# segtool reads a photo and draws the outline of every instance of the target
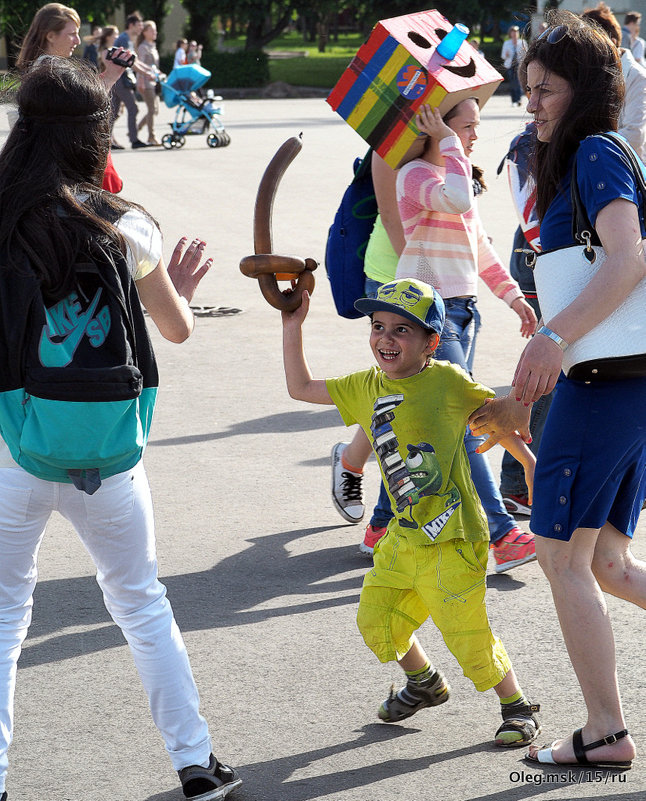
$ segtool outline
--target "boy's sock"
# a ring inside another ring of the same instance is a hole
[[[352,473],[362,475],[364,471],[363,468],[357,468],[351,465],[347,460],[345,456],[345,448],[341,455],[341,462],[344,469]]]
[[[405,671],[407,678],[407,684],[397,692],[397,697],[404,703],[411,706],[415,705],[425,697],[424,690],[426,690],[434,684],[438,677],[438,672],[428,660],[426,664],[423,668],[413,671]]]
[[[421,709],[440,705],[448,700],[450,693],[450,688],[441,672],[434,668],[428,661],[423,668],[413,671],[406,671],[407,681],[406,685],[396,692],[394,686],[391,689],[390,696],[382,704],[378,712],[378,717],[385,722],[396,722],[409,717]]]
[[[506,698],[500,698],[503,723],[496,733],[496,745],[503,746],[514,746],[525,745],[533,741],[540,731],[540,724],[534,714],[540,710],[540,705],[530,703],[525,697],[521,689],[514,694]]]
[[[515,694],[507,698],[499,698],[501,706],[518,705],[522,705],[527,703],[524,698],[524,694],[520,688]]]

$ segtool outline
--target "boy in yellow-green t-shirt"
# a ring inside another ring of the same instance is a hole
[[[359,423],[370,439],[396,514],[374,552],[374,567],[365,577],[356,621],[367,645],[382,662],[397,660],[407,675],[407,684],[383,702],[377,715],[385,722],[401,721],[423,708],[446,702],[450,689],[442,673],[434,668],[414,633],[430,615],[466,675],[480,692],[493,687],[501,701],[502,723],[494,737],[498,746],[522,746],[534,741],[541,728],[535,715],[539,707],[526,701],[502,643],[491,631],[485,606],[486,570],[489,541],[487,521],[472,482],[463,440],[468,416],[494,395],[493,391],[472,381],[458,366],[432,359],[444,322],[444,303],[433,287],[416,279],[402,279],[380,286],[376,297],[357,300],[356,309],[371,317],[370,344],[378,366],[346,376],[324,380],[313,379],[303,351],[302,326],[309,309],[310,296],[304,291],[301,305],[295,312],[282,312],[284,364],[289,396],[307,402],[336,405],[346,425]],[[534,457],[517,433],[500,442],[523,464],[531,488]]]

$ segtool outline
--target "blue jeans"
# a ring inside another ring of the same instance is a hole
[[[475,298],[458,298],[445,299],[446,318],[439,345],[433,357],[442,360],[446,360],[461,366],[467,373],[472,374],[475,351],[475,342],[481,321]],[[476,453],[476,448],[484,441],[484,437],[474,437],[467,428],[464,441],[471,469],[472,479],[486,515],[490,532],[490,541],[496,542],[508,533],[516,525],[515,521],[505,508],[486,455]]]
[[[511,102],[516,103],[520,102],[522,97],[522,90],[519,78],[517,65],[507,69],[507,76],[510,87]]]

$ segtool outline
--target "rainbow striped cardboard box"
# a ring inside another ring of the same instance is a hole
[[[327,99],[330,106],[357,131],[364,140],[378,152],[391,167],[396,169],[422,153],[424,137],[415,126],[414,118],[418,108],[425,103],[438,108],[443,114],[466,97],[478,97],[481,108],[504,78],[466,40],[462,43],[453,59],[442,58],[436,47],[454,26],[435,9],[423,12],[391,18],[379,22],[343,74]]]

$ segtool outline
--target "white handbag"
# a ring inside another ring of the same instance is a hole
[[[597,381],[646,376],[646,279],[643,279],[622,304],[609,316],[585,335],[565,348],[563,360],[563,370],[568,378],[586,381]],[[575,161],[571,182],[574,236],[581,244],[537,254],[534,266],[535,285],[543,319],[549,321],[579,295],[606,260],[606,252],[600,244],[593,244],[594,240],[599,241],[582,205],[577,186]],[[611,134],[601,134],[619,147],[630,162],[643,202],[642,209],[646,213],[646,184],[641,169],[631,148],[621,139]]]

